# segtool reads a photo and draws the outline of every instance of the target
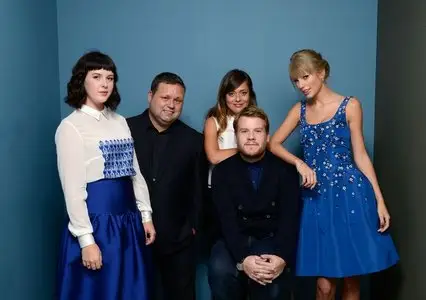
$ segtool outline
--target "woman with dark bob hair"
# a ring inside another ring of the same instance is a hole
[[[68,85],[66,101],[75,110],[63,120],[57,128],[55,138],[59,174],[64,194],[68,218],[68,223],[63,233],[58,268],[58,286],[56,299],[65,300],[89,300],[98,298],[105,300],[148,300],[145,260],[146,246],[154,242],[155,232],[151,216],[152,212],[147,185],[139,169],[133,146],[133,142],[125,118],[115,112],[120,102],[120,97],[117,87],[118,76],[115,64],[109,56],[97,51],[84,54],[77,62],[72,71],[72,75]]]

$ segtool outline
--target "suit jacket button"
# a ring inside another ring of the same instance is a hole
[[[238,205],[238,210],[242,210],[243,209],[243,205],[239,204],[241,205]]]
[[[274,208],[275,205],[275,201],[272,201],[271,204]]]
[[[270,219],[271,216],[269,214],[265,216],[267,219]]]

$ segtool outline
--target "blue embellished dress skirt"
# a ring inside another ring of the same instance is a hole
[[[359,170],[354,162],[351,147],[350,130],[346,120],[346,106],[350,99],[346,97],[331,120],[318,124],[308,124],[305,117],[306,109],[306,103],[302,103],[300,124],[301,142],[304,153],[304,161],[316,172],[317,184],[314,189],[303,188],[302,195],[303,206],[299,239],[296,272],[297,276],[309,276],[335,278],[349,277],[377,272],[385,269],[397,263],[399,258],[390,234],[378,232],[379,222],[375,195],[371,184],[366,176]]]
[[[87,184],[88,197],[86,201],[90,219],[94,230],[93,235],[102,255],[102,267],[98,270],[90,270],[83,266],[80,247],[77,238],[73,237],[67,228],[64,231],[59,255],[57,299],[64,300],[148,300],[147,267],[145,262],[148,249],[145,245],[145,236],[140,213],[137,208],[131,177],[123,177],[114,179],[104,179]]]

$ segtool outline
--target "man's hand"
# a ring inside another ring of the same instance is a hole
[[[262,259],[262,258],[258,256],[253,255],[245,258],[242,264],[243,265],[243,269],[247,276],[253,280],[254,281],[262,285],[266,285],[267,283],[271,283],[274,275],[271,270],[270,266],[266,266],[258,264],[257,261],[263,260]]]
[[[143,223],[143,225],[145,233],[145,237],[146,245],[150,245],[151,244],[155,241],[156,233],[153,223],[150,221],[151,222],[147,222]]]
[[[275,255],[274,255],[265,254],[260,256],[260,259],[256,260],[256,264],[263,267],[268,269],[271,273],[273,276],[271,280],[273,280],[277,278],[283,271],[286,265],[285,261],[281,258]]]

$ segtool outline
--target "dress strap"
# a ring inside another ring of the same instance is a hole
[[[306,122],[306,101],[301,101],[301,107],[300,116],[300,120],[301,124],[305,124]]]
[[[353,96],[346,96],[343,100],[338,109],[338,115],[342,115],[341,114],[345,115],[346,111],[346,108],[349,101],[352,97]]]

